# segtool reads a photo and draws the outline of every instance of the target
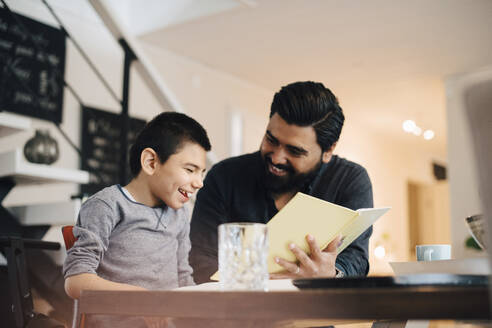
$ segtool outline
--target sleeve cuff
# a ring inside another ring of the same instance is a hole
[[[341,278],[345,277],[345,273],[339,266],[335,265],[335,267],[336,273],[335,278]]]

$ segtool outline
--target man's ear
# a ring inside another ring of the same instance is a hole
[[[330,161],[333,154],[335,148],[337,144],[337,142],[334,142],[330,148],[330,149],[327,150],[323,152],[322,157],[323,164],[324,163],[328,163]]]
[[[144,149],[141,153],[140,159],[142,171],[146,173],[148,175],[153,175],[157,168],[157,164],[159,163],[158,155],[157,154],[153,149],[148,147]]]

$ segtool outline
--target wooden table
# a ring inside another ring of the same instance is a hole
[[[172,318],[175,327],[307,327],[320,326],[344,322],[389,320],[393,321],[420,320],[490,320],[488,288],[482,287],[413,287],[406,288],[325,289],[321,290],[295,291],[253,292],[189,291],[84,291],[78,303],[76,320],[85,319],[89,316],[100,314],[140,316],[159,316]]]

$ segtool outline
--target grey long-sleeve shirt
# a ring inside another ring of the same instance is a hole
[[[183,208],[177,210],[164,206],[152,208],[132,200],[126,196],[119,184],[104,189],[92,196],[82,205],[76,225],[73,230],[74,234],[78,239],[68,252],[63,268],[65,278],[74,275],[84,273],[95,273],[102,278],[116,282],[131,284],[153,290],[171,289],[194,284],[192,276],[192,270],[188,262],[188,256],[190,249],[189,230],[190,226],[187,209]]]

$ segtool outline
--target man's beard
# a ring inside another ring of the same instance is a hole
[[[279,164],[275,165],[273,164],[269,155],[264,156],[262,155],[263,164],[265,171],[265,184],[267,190],[274,194],[281,194],[286,192],[299,191],[303,190],[313,179],[317,174],[322,164],[321,158],[318,163],[309,171],[302,173],[297,173],[295,169],[290,165]],[[283,176],[277,176],[270,172],[268,166],[270,164],[280,169],[285,170],[287,174]]]

